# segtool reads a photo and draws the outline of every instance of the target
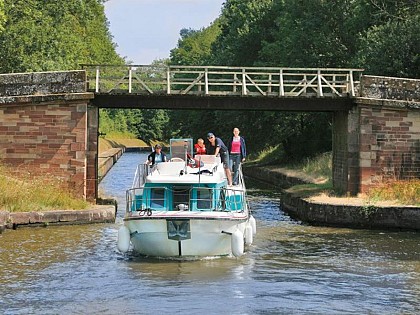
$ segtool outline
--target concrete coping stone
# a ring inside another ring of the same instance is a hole
[[[67,224],[80,224],[103,223],[114,223],[115,221],[117,209],[115,204],[106,204],[104,205],[95,205],[93,208],[85,210],[60,210],[48,211],[16,212],[0,211],[0,231],[4,231],[6,229],[15,229],[22,226],[36,226],[45,225],[43,226],[58,224],[58,225]]]

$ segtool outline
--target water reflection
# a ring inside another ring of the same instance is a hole
[[[399,232],[340,229],[307,226],[291,219],[280,210],[279,194],[247,181],[251,207],[257,220],[258,231],[250,250],[241,258],[227,257],[186,261],[153,259],[135,256],[131,253],[123,255],[116,250],[117,229],[121,223],[20,229],[16,231],[7,231],[0,236],[0,314],[148,314],[171,313],[204,314],[413,314],[420,313],[420,234],[413,232]],[[138,155],[126,153],[101,184],[104,192],[117,198],[119,202],[118,216],[120,221],[124,212],[124,190],[130,186],[135,165],[142,158]]]

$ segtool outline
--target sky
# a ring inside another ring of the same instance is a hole
[[[121,57],[125,57],[134,64],[144,65],[151,64],[153,60],[165,58],[169,57],[171,49],[176,48],[178,42],[180,30],[184,28],[200,29],[209,26],[220,14],[222,5],[225,0],[108,0],[105,4],[105,13],[110,24],[109,29],[113,37],[113,42],[117,44],[117,52]]]

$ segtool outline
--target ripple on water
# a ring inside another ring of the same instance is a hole
[[[171,312],[193,314],[351,314],[415,314],[420,312],[420,234],[413,232],[370,231],[306,226],[292,219],[280,209],[280,194],[249,182],[250,205],[257,222],[258,231],[250,250],[241,258],[227,257],[184,261],[156,259],[135,256],[131,253],[121,254],[116,249],[117,231],[123,217],[125,190],[131,185],[133,170],[138,162],[144,160],[146,156],[136,153],[125,153],[101,184],[101,190],[109,196],[117,196],[119,204],[117,223],[40,228],[29,228],[6,232],[0,235],[0,308],[4,314],[156,314]]]

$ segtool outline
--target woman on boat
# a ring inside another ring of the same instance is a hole
[[[232,185],[232,179],[231,172],[229,166],[229,156],[228,149],[222,140],[214,135],[214,134],[210,132],[207,134],[207,138],[209,142],[209,144],[207,148],[207,154],[211,155],[220,156],[225,172],[228,181],[228,185]]]
[[[160,144],[156,144],[154,148],[156,150],[149,155],[146,163],[151,165],[152,166],[153,166],[158,163],[162,162],[166,162],[167,160],[166,154],[162,152],[162,147]]]
[[[196,140],[198,141],[196,142],[198,143],[194,144],[194,155],[201,155],[206,154],[206,148],[204,142],[205,141],[201,138],[200,138]]]
[[[240,133],[239,129],[235,127],[233,130],[233,136],[228,143],[229,155],[229,160],[231,169],[233,173],[233,184],[238,186],[239,176],[239,172],[238,172],[240,164],[244,162],[246,157],[246,148],[245,139],[238,134]]]

